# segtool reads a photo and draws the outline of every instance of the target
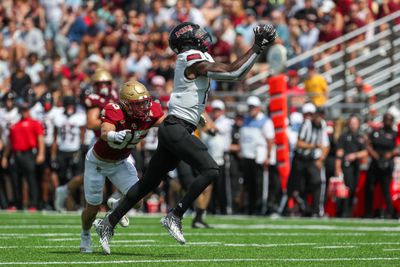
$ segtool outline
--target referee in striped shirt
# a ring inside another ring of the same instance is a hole
[[[329,151],[329,142],[326,124],[324,120],[324,109],[316,108],[312,103],[308,103],[303,106],[304,121],[300,130],[289,177],[286,201],[280,204],[285,208],[287,201],[287,197],[292,197],[297,201],[304,215],[307,216],[311,215],[315,217],[322,217],[324,213],[323,203],[324,205],[325,183],[324,161]],[[311,207],[308,206],[307,199],[308,194],[311,194],[313,201]]]

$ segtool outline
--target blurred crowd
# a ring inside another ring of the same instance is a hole
[[[85,99],[92,91],[91,78],[97,68],[101,67],[109,71],[113,78],[113,87],[117,88],[124,81],[135,79],[145,84],[153,96],[165,106],[173,85],[175,56],[168,46],[168,33],[179,22],[192,21],[207,29],[214,38],[209,52],[218,62],[230,62],[249,49],[253,41],[253,27],[262,22],[275,24],[278,33],[277,44],[283,47],[287,57],[291,58],[400,9],[400,2],[396,0],[373,1],[363,0],[312,1],[226,0],[165,0],[143,1],[115,0],[111,1],[55,0],[3,0],[0,4],[0,96],[2,100],[0,112],[1,150],[0,204],[2,209],[53,209],[54,190],[82,173],[83,158],[94,137],[92,132],[86,129],[86,110]],[[343,177],[349,189],[348,200],[341,203],[340,216],[349,216],[349,209],[354,197],[354,180],[359,178],[355,173],[350,180],[347,175],[348,161],[359,172],[356,162],[370,160],[373,171],[379,172],[378,159],[386,152],[389,166],[384,170],[389,174],[397,150],[386,143],[385,151],[375,147],[373,142],[375,127],[359,133],[360,118],[349,118],[348,129],[362,136],[360,149],[348,153],[340,138],[344,127],[332,127],[324,119],[324,106],[329,96],[328,81],[320,75],[311,61],[307,61],[308,73],[306,80],[301,81],[296,70],[287,71],[288,89],[292,96],[290,106],[301,108],[290,110],[288,137],[291,142],[291,158],[296,172],[289,175],[288,190],[282,190],[280,174],[277,167],[274,128],[268,113],[268,105],[255,96],[248,98],[245,106],[234,110],[227,109],[236,98],[211,99],[209,106],[209,124],[199,134],[221,167],[221,180],[214,186],[209,211],[213,213],[284,214],[298,213],[307,215],[322,216],[330,177]],[[150,212],[153,202],[158,210],[165,210],[182,189],[176,179],[180,171],[174,171],[143,208]],[[33,130],[29,136],[15,134],[15,140],[30,147],[39,146],[38,137],[45,135],[44,145],[47,149],[41,154],[34,148],[35,161],[27,160],[23,145],[4,157],[4,151],[9,139],[11,128],[27,127],[26,120]],[[144,142],[133,151],[139,173],[144,173],[152,150],[156,149],[157,139],[156,130],[152,130]],[[220,83],[212,82],[211,91],[246,91],[246,83]],[[79,189],[67,204],[67,209],[76,210],[84,205]],[[248,75],[252,76],[267,69],[266,56],[262,56]],[[253,136],[254,125],[262,143],[251,143],[246,135]],[[364,93],[371,89],[359,78],[357,87]],[[398,113],[393,112],[391,126],[382,129],[396,128],[395,122],[399,120]],[[50,127],[36,124],[50,118],[55,123]],[[353,39],[373,38],[373,32]],[[309,204],[306,197],[310,192],[315,203]],[[387,203],[389,216],[395,215],[393,208]],[[316,169],[303,169],[304,164],[315,165]],[[352,153],[360,153],[348,160],[343,158]],[[365,97],[361,100],[368,104],[375,100]],[[295,207],[286,199],[296,199]],[[391,137],[396,138],[397,132],[390,132]],[[378,136],[388,137],[386,131]],[[376,183],[370,178],[370,187]],[[324,166],[327,173],[321,176]],[[339,46],[328,52],[336,52]],[[353,120],[359,122],[355,128]]]
[[[58,101],[63,94],[73,94],[77,96],[82,93],[82,84],[93,71],[92,64],[101,64],[112,73],[117,82],[135,78],[148,86],[155,75],[160,75],[165,79],[167,91],[171,90],[173,73],[174,55],[168,47],[168,34],[172,26],[180,22],[191,21],[205,28],[212,34],[213,42],[210,51],[216,60],[226,62],[233,60],[251,46],[253,37],[252,28],[259,23],[267,22],[275,24],[279,36],[276,43],[282,45],[287,57],[291,58],[384,16],[399,10],[400,4],[397,0],[374,1],[362,0],[355,1],[345,0],[330,1],[294,0],[279,1],[259,0],[249,1],[229,0],[170,0],[138,1],[116,0],[112,1],[52,0],[3,0],[0,5],[0,96],[9,90],[15,91],[19,97],[30,98],[38,97],[46,90],[53,92]],[[229,85],[214,83],[212,90],[225,90],[233,86],[238,90],[244,90],[244,84]],[[261,57],[260,63],[255,66],[249,76],[268,68],[265,57]],[[351,41],[356,41],[363,38],[373,38],[374,31],[365,35],[361,35]],[[327,53],[335,52],[341,46],[337,46]]]

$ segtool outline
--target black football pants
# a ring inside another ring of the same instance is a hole
[[[14,201],[18,208],[22,208],[22,179],[24,178],[27,180],[29,188],[29,206],[33,207],[37,207],[39,194],[39,189],[38,184],[36,179],[35,164],[35,154],[31,151],[27,151],[23,152],[14,152],[15,168],[15,173],[16,177],[12,177]]]
[[[358,162],[354,162],[346,166],[342,163],[343,176],[345,185],[350,188],[349,189],[349,194],[348,198],[344,199],[339,199],[337,200],[338,208],[337,216],[340,217],[351,217],[352,213],[353,203],[353,201],[359,178],[359,176],[360,170]]]
[[[390,191],[390,185],[392,177],[393,172],[393,168],[391,167],[384,169],[379,168],[377,161],[373,160],[371,163],[367,173],[365,185],[365,217],[373,217],[373,201],[374,191],[376,183],[380,182],[387,208],[387,212],[391,215],[395,213],[393,208],[391,196]]]
[[[307,202],[307,198],[308,192],[312,194],[313,201],[311,211],[314,214],[320,214],[320,208],[321,186],[321,171],[315,164],[315,160],[302,158],[301,156],[295,155],[292,162],[292,165],[288,181],[288,185],[287,194],[290,197],[294,197],[299,203],[302,209],[307,213],[310,211]]]
[[[219,169],[217,164],[212,158],[208,152],[206,146],[197,138],[191,134],[195,129],[195,126],[180,119],[170,115],[164,121],[159,127],[158,136],[158,146],[156,151],[151,159],[147,170],[143,178],[136,183],[127,193],[126,196],[120,204],[109,216],[110,223],[115,226],[122,217],[140,200],[159,185],[163,177],[170,171],[176,168],[181,159],[199,173],[189,187],[185,195],[177,204],[174,212],[182,215],[189,208],[192,203],[219,175]]]

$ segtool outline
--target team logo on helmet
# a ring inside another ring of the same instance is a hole
[[[145,120],[149,116],[150,112],[151,102],[151,97],[149,93],[144,85],[136,81],[130,81],[123,84],[120,93],[120,104],[122,108],[128,115],[133,117],[137,119]]]
[[[193,29],[194,28],[190,25],[188,25],[175,32],[176,37],[180,37],[183,34],[189,31],[192,31]]]

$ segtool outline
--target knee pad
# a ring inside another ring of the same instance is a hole
[[[217,179],[219,176],[219,169],[214,168],[210,168],[201,171],[201,175],[206,178],[209,182],[210,184],[217,180]]]

